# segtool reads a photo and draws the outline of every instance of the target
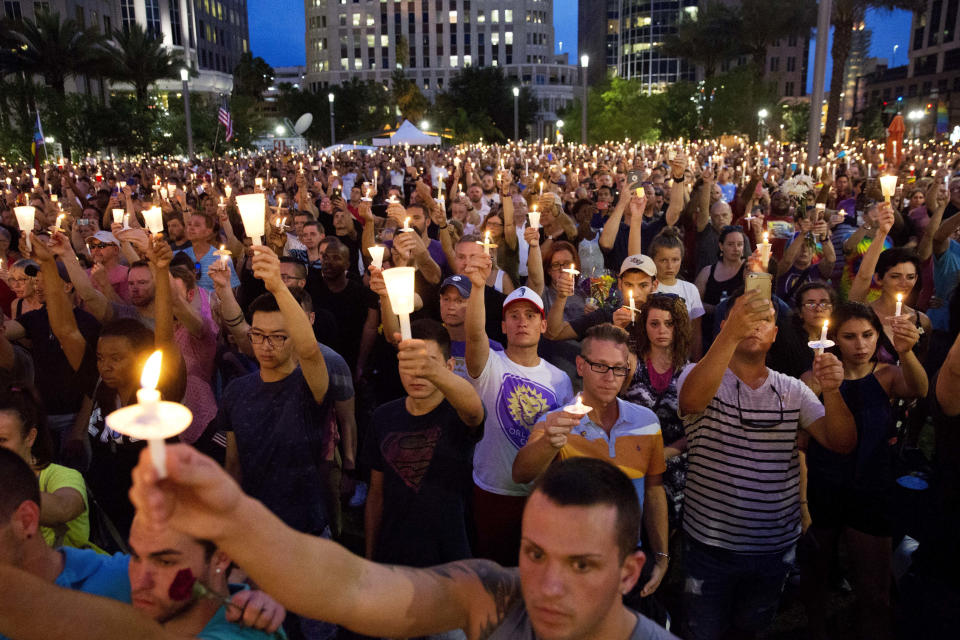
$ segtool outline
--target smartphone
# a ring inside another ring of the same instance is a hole
[[[77,220],[78,225],[83,226],[89,226],[90,222],[90,220],[83,218],[81,218]]]
[[[627,172],[627,186],[635,185],[639,185],[642,180],[644,172],[643,170],[631,170]]]
[[[760,292],[762,298],[767,299],[771,299],[772,289],[772,274],[763,272],[748,272],[745,276],[745,292],[756,290]]]

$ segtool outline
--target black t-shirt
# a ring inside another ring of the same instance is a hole
[[[58,415],[78,412],[84,394],[90,392],[98,377],[95,348],[100,328],[99,324],[91,314],[79,309],[74,309],[74,315],[79,329],[88,345],[79,371],[75,371],[70,365],[57,338],[53,335],[46,306],[24,314],[17,320],[24,328],[30,343],[30,351],[34,362],[36,387],[43,401],[47,415]]]
[[[349,259],[348,272],[353,273],[359,273],[359,260],[361,239],[363,228],[356,220],[352,220],[356,233],[355,239],[347,235],[339,235],[334,231],[331,235],[336,237],[348,248],[350,256]]]
[[[384,475],[383,513],[374,558],[378,562],[424,567],[467,558],[471,556],[466,527],[467,500],[472,490],[472,461],[475,444],[482,435],[482,423],[472,430],[462,422],[453,407],[445,400],[432,411],[422,416],[413,416],[406,410],[404,397],[379,407],[374,413],[362,453],[363,462]]]
[[[604,253],[605,267],[618,273],[623,261],[629,256],[629,236],[630,226],[621,222],[612,249]],[[667,226],[664,216],[649,221],[643,220],[641,228],[641,252],[647,256],[649,246],[654,237]]]
[[[308,279],[307,289],[311,296],[315,309],[330,311],[336,320],[337,330],[337,340],[327,344],[343,357],[354,372],[356,366],[363,329],[370,309],[379,309],[379,297],[352,277],[347,279],[347,286],[340,292],[331,291],[322,277]]]

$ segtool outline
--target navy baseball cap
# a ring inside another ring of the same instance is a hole
[[[441,294],[446,287],[453,286],[457,289],[463,298],[469,298],[472,290],[472,284],[468,277],[460,275],[454,275],[446,278],[439,289]]]

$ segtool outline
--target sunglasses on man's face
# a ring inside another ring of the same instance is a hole
[[[97,241],[89,242],[88,245],[90,249],[103,249],[108,247],[115,246],[111,243],[104,243]]]

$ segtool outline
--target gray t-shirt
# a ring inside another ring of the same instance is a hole
[[[524,604],[521,600],[509,613],[489,637],[488,640],[537,640]],[[651,620],[637,613],[637,622],[628,640],[678,640],[678,638]]]

